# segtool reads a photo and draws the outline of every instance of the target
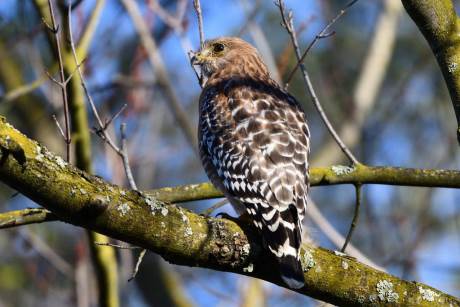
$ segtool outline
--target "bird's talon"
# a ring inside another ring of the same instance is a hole
[[[234,217],[233,217],[228,214],[224,212],[220,212],[216,214],[216,218],[222,218],[232,220],[238,219]]]

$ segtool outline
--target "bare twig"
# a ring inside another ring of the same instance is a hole
[[[343,142],[338,135],[326,115],[322,107],[314,89],[312,83],[304,65],[300,62],[299,66],[303,74],[304,80],[306,84],[309,94],[315,106],[327,128],[330,133],[346,156],[348,157],[353,164],[359,164],[358,160],[354,156],[351,152]],[[295,30],[293,24],[293,19],[292,12],[286,13],[286,11],[283,0],[277,0],[276,5],[279,7],[282,19],[282,23],[285,28],[290,36],[292,43],[294,47],[297,59],[300,60],[301,56]]]
[[[292,70],[288,77],[285,86],[286,90],[294,74],[299,67],[303,62],[305,58],[309,51],[318,40],[329,37],[335,34],[335,32],[333,31],[329,32],[330,27],[344,15],[350,7],[354,5],[359,0],[353,0],[343,7],[339,12],[315,37],[308,46],[307,48],[302,55],[298,60],[295,66]]]
[[[143,47],[146,49],[149,61],[154,69],[158,82],[162,89],[165,96],[168,101],[167,105],[170,109],[179,126],[185,135],[186,139],[197,154],[196,145],[198,143],[195,131],[189,120],[188,114],[184,109],[179,99],[173,86],[163,60],[156,43],[150,32],[150,30],[143,17],[136,1],[132,0],[121,0],[121,1],[131,19],[138,34]]]
[[[204,42],[205,42],[203,26],[202,12],[201,7],[200,0],[193,0],[194,7],[197,17],[199,33],[200,41],[200,49],[201,51],[204,47]],[[193,64],[192,65],[193,52],[189,50],[188,54],[190,63],[198,79],[200,87],[203,88],[205,80],[203,75],[201,71],[199,73],[197,70]]]
[[[193,3],[195,11],[197,15],[198,24],[200,41],[200,48],[202,49],[204,46],[204,34],[203,25],[202,12],[201,7],[200,0],[193,0]]]
[[[323,215],[312,199],[308,196],[308,217],[312,219],[313,223],[321,230],[332,243],[340,249],[345,241],[345,237],[340,234]],[[375,268],[381,271],[385,271],[385,269],[374,262],[366,256],[351,243],[349,243],[347,247],[347,254],[370,266]]]
[[[114,114],[110,119],[105,122],[105,126],[107,127],[108,126],[112,123],[112,121],[119,117],[124,110],[126,109],[127,105],[128,104],[124,104],[117,113]]]
[[[127,178],[130,186],[132,190],[137,190],[137,186],[134,179],[129,162],[129,158],[128,153],[126,141],[126,132],[125,134],[126,124],[122,123],[120,127],[121,137],[121,155]]]
[[[71,7],[70,5],[68,8],[68,17],[69,35],[70,45],[74,59],[80,78],[81,82],[81,86],[83,87],[84,91],[89,103],[100,129],[100,134],[98,134],[110,147],[120,155],[121,155],[121,151],[119,147],[115,144],[108,133],[106,133],[106,126],[101,119],[91,95],[88,90],[84,76],[81,70],[81,64],[78,59],[73,38],[72,30]]]
[[[60,133],[64,139],[65,141],[66,137],[66,136],[59,122],[54,114],[53,113],[52,117],[55,122],[56,125]]]
[[[166,24],[170,27],[175,30],[181,29],[182,32],[183,26],[183,19],[185,15],[187,4],[187,0],[179,0],[177,3],[177,8],[175,16],[169,13],[160,5],[159,0],[149,0],[148,3],[151,10],[155,12],[162,20]]]
[[[28,230],[27,228],[22,228],[18,231],[22,238],[29,242],[32,247],[45,259],[59,271],[63,274],[67,276],[73,276],[73,267],[63,258],[58,254],[49,246],[37,235],[33,232]]]
[[[212,212],[219,208],[220,208],[229,202],[226,198],[218,202],[202,212],[203,215],[206,216],[210,216]]]
[[[52,1],[48,0],[49,9],[52,23],[51,26],[44,20],[43,21],[50,31],[54,34],[56,45],[56,50],[58,58],[60,79],[60,82],[54,81],[60,85],[64,107],[65,134],[64,138],[66,146],[66,160],[69,161],[70,157],[70,146],[71,142],[70,125],[69,112],[67,92],[67,84],[64,71],[64,68],[61,51],[59,34],[59,26],[56,25],[56,23]]]
[[[111,124],[114,120],[120,116],[122,112],[126,109],[127,105],[128,104],[124,104],[117,113],[116,113],[109,119],[107,121],[106,119],[103,127],[98,127],[100,128],[93,127],[92,132],[93,132],[102,138],[104,138],[103,131],[105,131]]]
[[[105,246],[112,247],[120,249],[131,249],[129,250],[137,249],[141,249],[140,247],[127,245],[123,245],[110,243],[104,242],[93,242],[97,245],[101,246]]]
[[[391,60],[396,40],[398,26],[402,9],[401,1],[397,0],[389,0],[382,3],[383,7],[376,21],[374,29],[359,73],[357,77],[352,96],[353,103],[352,112],[341,124],[339,131],[342,140],[349,148],[353,148],[359,143],[362,134],[361,131],[371,111],[374,114],[381,114],[377,111],[372,111],[375,104]],[[311,164],[322,165],[329,165],[338,163],[341,159],[341,152],[334,150],[336,145],[335,140],[331,139],[322,146],[320,150],[313,158]],[[425,62],[417,60],[418,64],[411,69],[406,70],[401,79],[406,79],[414,74],[413,68],[422,69]],[[398,101],[394,97],[399,90],[391,91],[396,94],[390,94],[386,91],[384,96],[385,101]],[[381,102],[379,106],[384,106],[384,110],[393,110],[392,103],[387,103]],[[392,87],[392,89],[401,89],[401,84]],[[427,54],[423,55],[424,60]]]
[[[362,186],[361,184],[357,184],[355,185],[356,197],[356,202],[355,207],[354,214],[350,228],[347,234],[346,239],[341,249],[341,252],[345,252],[346,248],[352,237],[354,231],[356,227],[359,217],[361,202],[361,192]]]
[[[163,22],[175,31],[179,38],[183,49],[197,78],[199,82],[200,87],[203,87],[204,82],[202,77],[198,69],[192,64],[192,60],[194,53],[192,50],[192,45],[186,34],[184,30],[184,20],[187,4],[187,0],[182,0],[178,1],[177,8],[175,16],[168,13],[160,4],[158,0],[152,0],[148,2],[150,9],[154,12],[161,18]],[[201,7],[198,3],[199,7],[199,13],[198,22],[202,22],[201,11]],[[204,41],[200,41],[200,45],[204,45]],[[202,30],[202,24],[201,27]]]
[[[142,249],[142,250],[139,255],[136,263],[135,268],[130,279],[127,281],[129,282],[133,280],[137,274],[141,263],[147,251],[147,249]]]
[[[33,91],[39,87],[47,80],[48,80],[47,76],[43,75],[40,76],[40,77],[28,84],[22,85],[0,96],[0,104],[2,104],[13,101],[16,99]]]
[[[100,127],[96,131],[99,136],[122,158],[124,169],[130,185],[131,189],[137,190],[137,186],[133,177],[131,169],[129,162],[128,153],[126,147],[125,126],[127,125],[122,124],[120,129],[121,131],[121,147],[119,147],[114,143],[109,135],[106,131],[107,128],[114,119],[119,116],[124,109],[125,109],[126,105],[123,106],[120,111],[115,114],[110,120],[103,123],[92,98],[89,92],[83,75],[81,71],[76,52],[74,43],[73,41],[71,23],[71,8],[69,5],[68,12],[68,16],[70,43],[72,51],[73,56],[80,76],[82,86],[85,92],[85,94],[90,104],[91,108],[99,126]],[[143,256],[146,252],[145,248],[141,253],[142,257],[139,257],[137,266],[131,278],[134,278],[137,273],[138,267],[139,266]]]

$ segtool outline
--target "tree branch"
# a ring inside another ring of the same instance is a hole
[[[311,186],[337,185],[340,184],[380,184],[404,186],[438,187],[451,188],[460,188],[460,171],[452,170],[421,169],[394,167],[373,167],[360,164],[354,167],[336,165],[329,167],[318,167],[310,169],[310,182]],[[160,200],[165,202],[178,203],[182,202],[223,197],[223,194],[210,183],[200,183],[198,184],[193,184],[149,190],[147,193]]]
[[[430,46],[437,60],[442,72],[450,94],[457,120],[457,139],[460,144],[460,41],[458,34],[460,29],[459,24],[459,19],[457,15],[452,0],[402,0],[403,5],[410,16],[423,34]]]
[[[191,124],[186,111],[180,102],[179,98],[176,93],[169,76],[162,57],[157,47],[156,42],[151,34],[149,29],[144,20],[136,1],[130,0],[121,0],[121,1],[132,21],[134,27],[138,33],[142,45],[146,50],[150,64],[151,64],[155,71],[155,76],[157,77],[158,83],[162,88],[168,102],[167,104],[179,126],[185,135],[187,141],[195,151],[197,153],[196,144],[198,144],[196,133],[194,128]]]
[[[248,227],[240,226],[229,220],[203,217],[182,208],[172,205],[167,205],[151,196],[134,191],[129,191],[107,183],[98,177],[92,176],[75,168],[37,143],[29,139],[11,126],[4,118],[0,118],[0,180],[48,209],[69,223],[102,233],[115,238],[149,249],[175,264],[203,267],[251,276],[266,280],[284,287],[278,273],[273,269],[274,261],[262,254],[259,236]],[[310,245],[304,245],[301,256],[305,272],[306,286],[296,292],[339,305],[355,306],[366,304],[376,306],[382,306],[394,303],[405,305],[432,306],[449,304],[460,306],[459,300],[423,284],[405,281],[391,275],[375,270],[348,257]]]
[[[2,229],[20,226],[31,224],[58,220],[57,216],[48,210],[40,208],[30,208],[26,209],[18,210],[2,213],[0,213],[0,229]]]

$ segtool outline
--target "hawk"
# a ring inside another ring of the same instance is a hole
[[[205,170],[212,183],[221,190],[238,213],[247,215],[261,234],[264,246],[277,258],[282,279],[291,288],[301,288],[304,284],[304,278],[299,256],[301,243],[302,223],[305,213],[309,183],[309,167],[308,162],[310,135],[304,113],[296,99],[284,90],[272,79],[266,66],[255,48],[240,38],[232,37],[222,37],[206,41],[203,48],[192,57],[192,65],[199,65],[206,80],[199,101],[199,126],[198,131],[200,155]]]

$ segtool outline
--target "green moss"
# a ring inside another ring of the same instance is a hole
[[[27,160],[24,167],[15,159],[8,157],[0,167],[0,179],[38,203],[49,209],[68,222],[93,230],[123,241],[147,248],[173,263],[192,266],[198,266],[250,275],[284,286],[272,265],[267,265],[267,257],[261,246],[260,237],[249,228],[244,230],[234,222],[224,219],[207,218],[173,205],[167,205],[157,199],[153,210],[146,200],[146,196],[139,192],[123,190],[80,171],[70,165],[63,163],[45,148],[17,133],[3,122],[0,126],[0,140],[8,136],[22,147]],[[407,305],[444,302],[458,305],[458,300],[438,291],[439,296],[433,302],[428,300],[429,293],[425,291],[425,301],[418,288],[431,289],[427,286],[402,280],[388,274],[375,270],[348,257],[337,255],[327,250],[306,244],[302,253],[303,268],[311,267],[305,273],[306,286],[297,292],[339,305],[353,306],[359,304],[366,298],[364,304],[386,305],[397,300],[398,304]],[[387,180],[399,172],[415,180],[429,180],[446,174],[399,169],[359,166],[354,172],[334,177],[330,168],[322,168],[315,171],[324,173],[329,172],[330,180],[374,179]],[[392,284],[391,292],[377,286],[382,280]],[[195,195],[200,192],[196,185],[187,189]],[[120,204],[125,204],[129,209],[120,214]],[[344,260],[349,267],[344,269]],[[384,300],[380,300],[379,294],[383,295]]]

